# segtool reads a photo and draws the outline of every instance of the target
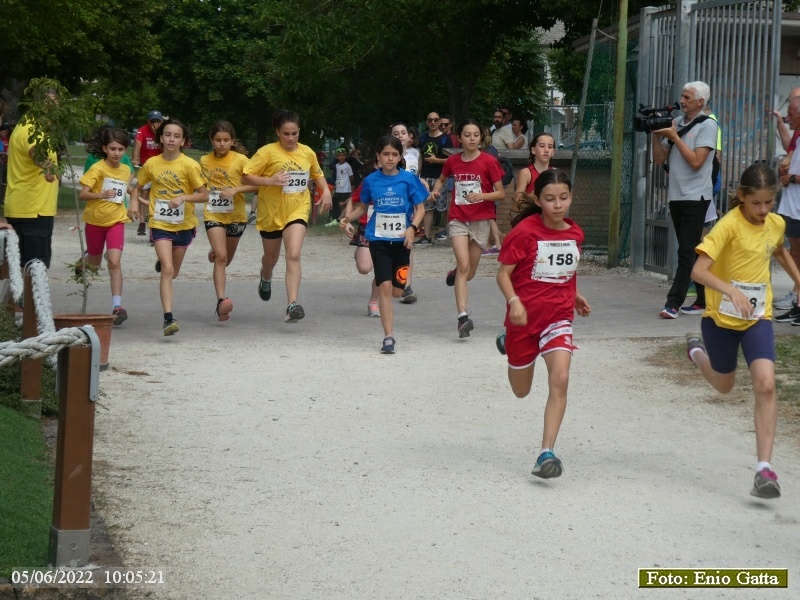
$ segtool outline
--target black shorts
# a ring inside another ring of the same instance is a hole
[[[238,238],[242,236],[248,223],[242,222],[236,222],[228,224],[222,223],[215,221],[205,221],[205,228],[207,232],[209,229],[220,227],[225,228],[226,233],[226,237],[233,238]]]
[[[360,224],[359,222],[358,228],[355,234],[351,240],[349,245],[357,247],[369,247],[369,241],[366,239],[365,234],[366,225]]]
[[[288,227],[295,224],[301,224],[307,228],[308,224],[306,220],[300,219],[296,219],[286,224],[283,229],[272,231],[259,231],[260,234],[263,239],[281,239],[284,231]]]
[[[7,222],[13,227],[19,239],[21,264],[22,269],[30,260],[39,259],[49,268],[52,256],[52,236],[54,228],[54,216],[39,216],[34,218],[7,218]]]
[[[369,248],[373,263],[376,286],[388,280],[392,282],[393,287],[403,289],[406,285],[410,260],[410,250],[404,246],[403,242],[369,241]]]
[[[800,220],[794,219],[788,216],[782,215],[783,218],[786,224],[785,235],[788,237],[796,238],[800,237]]]

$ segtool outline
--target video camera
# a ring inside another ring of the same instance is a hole
[[[673,110],[680,110],[679,102],[672,105],[667,105],[662,108],[653,108],[640,104],[638,110],[640,116],[634,116],[634,131],[649,133],[652,131],[667,128],[672,126],[672,117],[671,115]]]

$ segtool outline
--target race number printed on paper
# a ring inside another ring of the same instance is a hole
[[[171,208],[169,205],[169,200],[156,199],[155,204],[154,216],[153,218],[158,221],[176,224],[182,223],[184,219],[184,203],[175,208]]]
[[[455,201],[457,205],[466,205],[474,203],[481,202],[481,200],[472,202],[466,198],[471,193],[481,193],[481,181],[455,181]]]
[[[731,284],[745,295],[753,308],[753,315],[747,320],[757,320],[764,317],[766,310],[766,301],[767,283],[745,283],[731,280]],[[719,307],[719,313],[741,319],[745,318],[740,314],[727,295],[723,295]]]
[[[575,275],[579,260],[580,254],[575,240],[555,241],[540,241],[538,243],[537,258],[531,274],[532,279],[556,283],[563,283],[569,281]]]
[[[224,198],[220,196],[220,190],[215,190],[213,191],[209,191],[208,196],[208,201],[206,207],[207,211],[211,213],[231,213],[233,210],[234,199],[232,197]]]
[[[406,213],[401,213],[397,214],[375,213],[376,220],[375,227],[375,235],[382,238],[400,239],[405,237],[405,232],[407,228],[406,221]]]
[[[103,181],[102,190],[104,192],[109,189],[113,189],[115,192],[115,196],[111,198],[103,198],[107,201],[122,204],[124,200],[126,189],[127,191],[127,183],[121,180],[106,177]]]
[[[288,171],[287,174],[290,177],[289,182],[282,187],[282,191],[286,194],[303,192],[307,189],[309,180],[310,171]]]

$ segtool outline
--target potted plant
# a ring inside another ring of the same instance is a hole
[[[73,97],[57,80],[46,78],[37,78],[31,80],[23,95],[24,117],[32,123],[29,141],[35,143],[33,160],[46,165],[46,170],[60,179],[66,173],[72,183],[76,224],[72,229],[77,235],[81,258],[67,265],[71,272],[70,280],[81,285],[77,293],[82,296],[81,311],[79,315],[54,315],[56,329],[90,324],[94,326],[101,343],[101,368],[107,367],[112,325],[114,318],[112,314],[86,315],[89,287],[100,269],[86,262],[86,244],[81,219],[82,214],[77,185],[77,176],[72,164],[69,142],[71,132],[80,130],[91,123],[93,112],[84,99]],[[56,164],[47,160],[51,151],[65,158]]]

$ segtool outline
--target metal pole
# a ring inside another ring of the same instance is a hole
[[[26,407],[26,413],[37,417],[41,416],[41,393],[42,359],[22,358],[21,363],[21,380],[20,389],[21,401]],[[24,276],[23,305],[23,317],[22,338],[26,339],[38,336],[37,321],[33,297],[31,276],[26,265]]]
[[[57,438],[53,511],[48,558],[48,565],[78,567],[86,565],[89,559],[90,527],[90,508],[95,406],[99,376],[99,341],[92,328],[84,328],[91,340],[91,346],[72,346],[62,349],[58,355],[57,385],[59,398],[59,417]]]
[[[588,92],[588,87],[591,70],[598,21],[595,17],[592,22],[592,27],[590,39],[582,91],[575,132],[575,136],[570,171],[570,180],[575,190],[575,183],[576,171],[580,141],[582,134],[582,126]]]
[[[619,263],[619,228],[623,146],[625,118],[625,98],[626,76],[627,50],[628,37],[627,32],[627,19],[628,4],[627,0],[620,0],[617,33],[617,50],[616,57],[614,125],[613,132],[611,178],[609,206],[608,245],[607,268],[616,268]]]

